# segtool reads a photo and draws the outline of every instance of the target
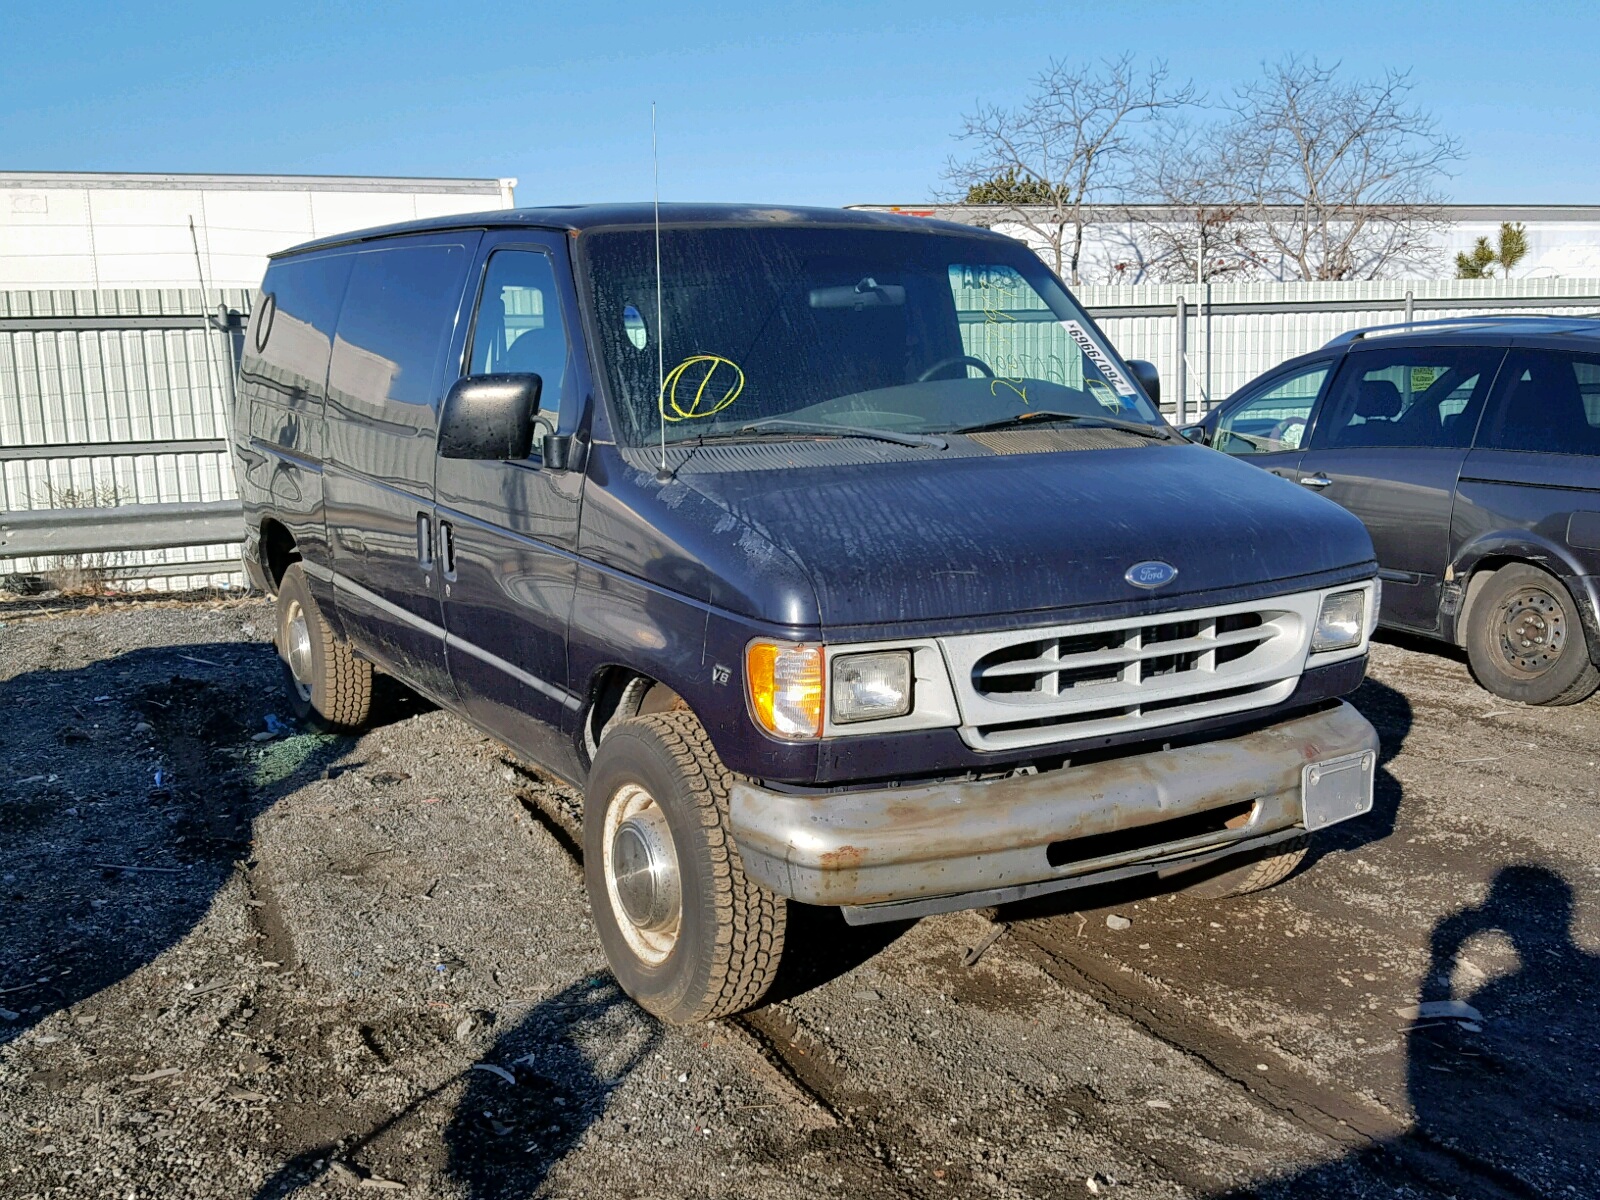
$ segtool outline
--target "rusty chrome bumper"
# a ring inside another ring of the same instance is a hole
[[[805,796],[775,792],[741,780],[731,788],[730,823],[747,873],[773,891],[805,903],[843,907],[852,923],[906,918],[1021,899],[1029,896],[1148,872],[1177,873],[1303,833],[1302,774],[1307,765],[1379,749],[1376,731],[1352,706],[1342,704],[1231,738],[1005,779]],[[1102,835],[1125,835],[1132,849]]]

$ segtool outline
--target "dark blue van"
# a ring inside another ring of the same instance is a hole
[[[840,907],[856,923],[985,906],[1135,874],[1174,875],[1209,896],[1261,888],[1289,874],[1316,830],[1369,809],[1378,747],[1373,729],[1340,698],[1360,683],[1378,603],[1372,542],[1358,520],[1296,486],[1183,440],[1159,416],[1153,369],[1123,361],[1063,287],[1021,243],[971,227],[857,212],[702,205],[523,210],[428,221],[315,242],[273,258],[247,332],[234,434],[252,575],[279,598],[279,649],[300,715],[332,727],[360,727],[380,668],[585,791],[585,867],[597,927],[620,984],[669,1021],[702,1020],[756,1004],[778,969],[789,900]]]

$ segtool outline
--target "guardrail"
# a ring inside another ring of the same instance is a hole
[[[119,582],[238,574],[239,562],[228,551],[243,540],[242,508],[235,498],[225,431],[249,298],[243,291],[0,292],[0,509],[0,573],[24,577],[84,573],[94,579]]]
[[[0,513],[0,559],[114,553],[240,543],[244,537],[242,506],[238,500],[84,508],[29,510]],[[190,568],[186,573],[203,573],[205,564],[180,563],[159,565]]]

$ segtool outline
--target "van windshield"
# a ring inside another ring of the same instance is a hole
[[[1124,364],[1028,248],[991,238],[891,230],[818,227],[667,228],[661,232],[661,302],[658,316],[655,236],[651,229],[600,232],[580,239],[586,251],[588,294],[621,443],[654,444],[664,415],[668,442],[718,437],[791,437],[863,429],[910,435],[947,433],[1016,421],[1072,420],[1162,426],[1161,419]]]

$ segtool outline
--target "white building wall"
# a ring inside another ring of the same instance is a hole
[[[316,237],[413,219],[512,207],[515,180],[370,179],[326,177],[78,175],[0,172],[0,290],[200,287],[194,247],[198,244],[207,287],[257,287],[270,253]]]

